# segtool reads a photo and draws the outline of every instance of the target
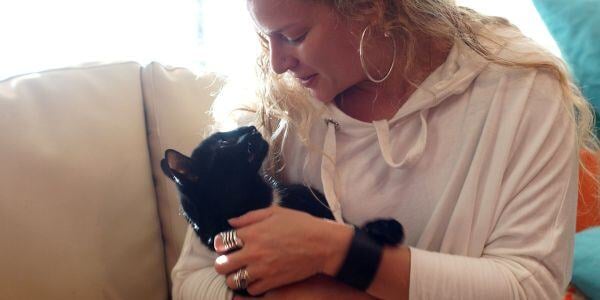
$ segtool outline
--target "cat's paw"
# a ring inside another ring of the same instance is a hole
[[[361,229],[367,233],[373,240],[382,245],[398,245],[402,243],[404,239],[404,230],[402,225],[397,221],[393,219],[381,219],[372,221],[365,224]]]

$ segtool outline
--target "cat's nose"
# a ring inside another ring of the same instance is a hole
[[[257,129],[253,126],[252,125],[250,129],[245,135],[244,133],[245,138],[257,138],[255,137],[260,136],[260,134]]]
[[[261,137],[261,136],[257,129],[253,126],[249,126],[247,130],[237,139],[237,143],[246,143],[256,139],[257,137]]]
[[[239,137],[237,143],[245,143],[249,142],[249,139],[254,138],[258,132],[255,130],[248,132]]]

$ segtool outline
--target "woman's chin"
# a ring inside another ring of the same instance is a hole
[[[323,93],[317,90],[311,89],[310,88],[310,93],[312,97],[318,101],[326,104],[329,103],[333,102],[335,98],[335,95],[332,95],[328,93]]]

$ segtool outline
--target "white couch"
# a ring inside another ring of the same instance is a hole
[[[179,206],[175,186],[160,172],[159,161],[166,148],[174,148],[189,154],[206,133],[209,117],[206,113],[220,87],[220,81],[211,74],[196,75],[186,69],[165,67],[157,63],[142,66],[133,62],[124,62],[73,67],[13,77],[0,82],[0,299],[87,299],[168,299],[170,295],[169,274],[179,254],[187,224],[178,214]]]

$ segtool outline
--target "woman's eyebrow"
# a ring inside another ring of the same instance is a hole
[[[264,34],[271,36],[271,35],[278,34],[289,29],[290,28],[300,23],[296,22],[294,23],[288,24],[276,30],[270,31],[265,31]]]

